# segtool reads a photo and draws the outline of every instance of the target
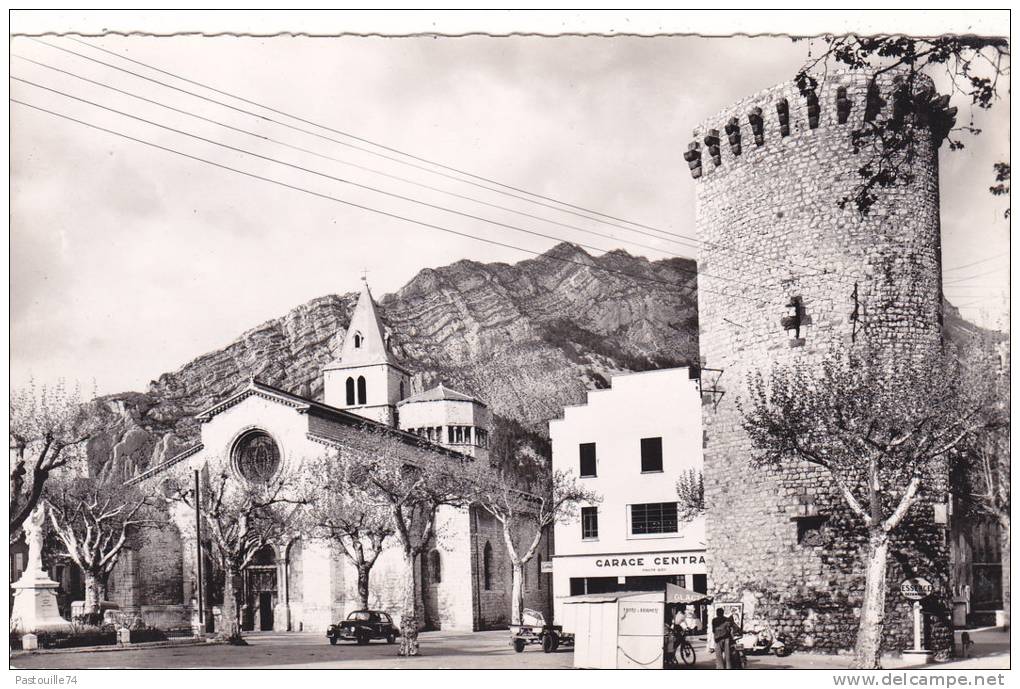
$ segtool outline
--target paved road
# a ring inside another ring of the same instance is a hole
[[[258,633],[245,636],[250,646],[203,645],[88,653],[45,653],[15,656],[10,660],[13,667],[26,669],[175,668],[504,668],[568,668],[572,666],[573,654],[569,648],[545,655],[537,645],[518,655],[510,646],[508,631],[490,632],[426,632],[421,634],[421,657],[401,658],[396,655],[397,646],[375,641],[366,646],[343,643],[331,647],[325,636],[315,633]]]
[[[351,644],[330,646],[324,636],[313,633],[260,633],[247,635],[249,646],[204,645],[95,652],[22,654],[11,657],[11,666],[20,669],[97,669],[120,668],[172,669],[185,668],[398,668],[443,669],[483,668],[498,669],[559,669],[573,667],[573,651],[565,646],[555,653],[546,655],[535,645],[517,655],[509,645],[508,631],[488,632],[427,632],[421,634],[421,656],[414,658],[398,658],[395,647],[378,641],[364,647]],[[1009,635],[997,630],[971,633],[975,643],[973,658],[928,666],[934,669],[988,669],[1009,667]],[[813,668],[818,669],[846,669],[849,663],[848,656],[822,656],[796,653],[786,658],[763,656],[749,658],[749,669]],[[711,668],[715,660],[705,652],[704,641],[695,646],[698,658],[697,668]],[[892,660],[885,665],[889,670],[908,667],[902,660]]]

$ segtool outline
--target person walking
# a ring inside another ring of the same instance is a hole
[[[732,665],[733,621],[726,616],[723,608],[717,608],[715,617],[712,621],[712,633],[715,649],[716,669],[731,669]]]

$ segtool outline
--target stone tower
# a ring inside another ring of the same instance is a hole
[[[364,282],[345,337],[340,358],[324,367],[324,403],[381,423],[396,426],[396,405],[409,391],[409,372],[397,363],[390,350],[389,342],[367,283]]]
[[[851,132],[892,109],[901,75],[883,74],[873,86],[869,74],[832,73],[805,94],[793,83],[782,84],[740,101],[699,126],[685,156],[696,184],[698,234],[703,243],[698,261],[700,341],[703,369],[704,450],[710,589],[719,601],[744,602],[745,620],[761,619],[793,637],[797,647],[832,652],[853,646],[864,580],[856,542],[840,524],[845,515],[840,498],[828,490],[821,469],[807,465],[768,472],[749,468],[750,447],[735,400],[746,396],[747,373],[781,363],[812,364],[835,348],[849,348],[864,338],[898,354],[941,345],[942,292],[937,149],[953,117],[927,80],[912,89],[920,106],[907,115],[923,126],[918,154],[908,165],[912,181],[876,192],[878,199],[866,217],[851,202],[841,209],[839,200],[854,195],[865,153],[855,153]],[[912,511],[923,525],[921,539],[934,561],[911,573],[936,583],[935,603],[949,604],[948,557],[944,519],[948,473],[938,472],[934,494]],[[887,605],[887,649],[911,647],[910,604],[898,594],[904,562],[890,561]],[[928,647],[944,651],[951,643],[947,612],[929,625]]]

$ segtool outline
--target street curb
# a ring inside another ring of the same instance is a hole
[[[180,641],[168,641],[146,642],[123,645],[90,646],[60,649],[39,649],[31,651],[11,651],[10,656],[12,658],[36,655],[65,654],[76,653],[94,653],[179,647],[220,644],[219,641],[196,639],[188,639]]]

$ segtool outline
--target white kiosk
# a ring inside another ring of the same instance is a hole
[[[574,667],[605,669],[661,669],[663,665],[664,618],[665,592],[618,592],[614,593],[581,595],[562,599],[563,618],[561,622],[564,633],[574,634]]]

